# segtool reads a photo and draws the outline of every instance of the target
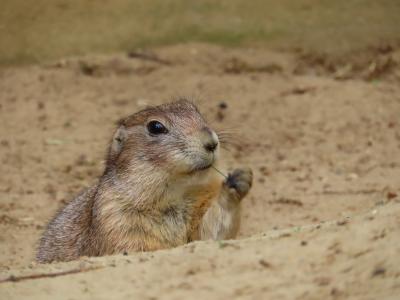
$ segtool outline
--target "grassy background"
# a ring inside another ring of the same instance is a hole
[[[134,48],[197,41],[215,43],[228,46],[250,45],[293,48],[298,47],[311,51],[340,54],[345,52],[358,50],[382,42],[400,39],[400,0],[257,0],[247,1],[233,0],[211,1],[157,0],[13,0],[2,0],[0,12],[0,65],[40,62],[70,55],[77,55],[89,53],[103,53],[130,50]]]

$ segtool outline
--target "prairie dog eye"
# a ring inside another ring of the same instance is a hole
[[[150,121],[147,125],[147,130],[148,130],[150,134],[155,135],[164,134],[168,133],[168,131],[166,127],[160,122],[158,121]]]

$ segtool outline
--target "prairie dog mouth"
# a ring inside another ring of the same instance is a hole
[[[211,168],[214,163],[214,159],[210,161],[206,161],[201,163],[194,166],[193,167],[191,171],[190,172],[190,173],[194,173],[194,172],[206,170],[210,168]]]
[[[206,170],[212,167],[214,164],[216,160],[214,155],[213,154],[212,159],[208,159],[203,161],[202,162],[197,164],[192,168],[191,173],[193,173],[197,171],[201,171]]]
[[[197,167],[193,170],[198,171],[209,169],[212,165],[212,163],[207,164],[202,166]]]

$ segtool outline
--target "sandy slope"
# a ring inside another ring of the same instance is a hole
[[[121,55],[72,59],[46,65],[0,71],[0,156],[2,167],[0,178],[0,258],[1,278],[83,269],[88,272],[47,278],[0,283],[0,298],[9,299],[23,297],[80,299],[91,298],[124,298],[130,295],[140,295],[152,299],[160,297],[183,298],[196,294],[211,297],[234,296],[257,299],[261,294],[272,299],[320,299],[325,298],[394,299],[400,291],[400,206],[399,202],[400,188],[400,89],[396,73],[377,72],[378,80],[364,81],[359,78],[370,78],[360,71],[356,78],[339,67],[333,76],[349,80],[335,80],[322,65],[305,67],[295,56],[253,49],[230,50],[202,45],[188,45],[157,49],[157,59],[144,60]],[[228,129],[234,133],[233,143],[224,154],[224,161],[227,169],[242,165],[250,165],[255,171],[255,186],[243,205],[243,224],[239,242],[200,242],[171,250],[105,258],[83,259],[78,262],[43,266],[32,264],[36,243],[43,227],[56,210],[84,187],[92,183],[102,170],[102,158],[116,120],[146,105],[166,101],[177,95],[195,97],[204,113],[216,129]],[[218,106],[222,100],[229,107],[222,111]],[[102,267],[95,270],[86,270],[96,266]]]

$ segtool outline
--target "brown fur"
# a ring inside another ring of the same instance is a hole
[[[110,144],[104,173],[97,183],[82,193],[61,210],[49,224],[41,239],[37,256],[38,262],[66,261],[75,259],[81,256],[98,256],[133,251],[146,251],[174,247],[196,239],[219,238],[236,234],[239,217],[229,218],[232,209],[218,204],[218,198],[225,202],[231,199],[241,199],[235,189],[231,189],[236,196],[228,196],[229,181],[222,183],[220,176],[211,169],[204,169],[204,163],[215,160],[217,153],[210,153],[204,150],[204,144],[213,139],[211,131],[194,105],[185,100],[146,109],[121,120]],[[145,126],[149,120],[158,120],[169,127],[169,135],[151,136]],[[246,193],[251,184],[251,173],[245,173],[250,175],[244,177]],[[228,223],[218,223],[218,219],[222,220],[229,219]],[[240,207],[234,204],[234,215]]]

